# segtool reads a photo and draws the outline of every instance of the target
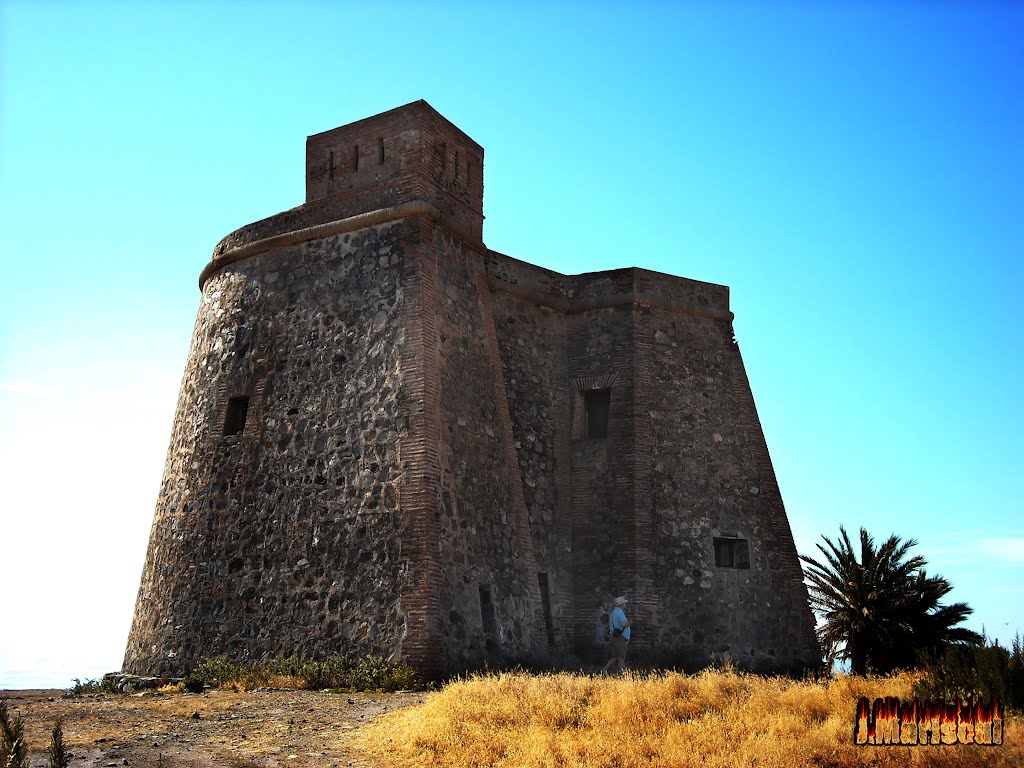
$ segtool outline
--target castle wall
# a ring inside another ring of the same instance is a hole
[[[181,674],[209,655],[242,659],[349,652],[406,660],[428,678],[511,661],[602,657],[611,599],[626,593],[635,630],[631,657],[695,667],[725,653],[742,666],[773,670],[817,663],[818,651],[801,570],[732,326],[728,288],[634,268],[567,276],[487,250],[482,241],[483,149],[422,101],[307,139],[307,204],[243,227],[223,238],[201,276],[202,298],[180,395],[124,668],[135,674]]]
[[[542,596],[543,630],[545,643],[563,652],[572,650],[573,597],[574,581],[572,562],[572,519],[570,487],[569,432],[571,418],[566,353],[567,324],[564,313],[528,302],[500,290],[492,294],[497,337],[503,371],[503,380],[512,428],[517,467],[531,532],[539,587],[547,593]]]
[[[315,657],[347,648],[388,656],[400,651],[406,630],[401,598],[411,572],[402,550],[409,521],[397,501],[401,471],[396,454],[406,425],[397,405],[401,388],[403,224],[315,241],[238,263],[209,279],[204,290],[183,383],[125,663],[127,673],[182,673],[203,657],[224,654],[243,659],[298,654]],[[244,430],[238,435],[223,435],[229,397],[250,397]]]
[[[502,355],[537,553],[561,547],[571,554],[570,593],[563,596],[554,624],[580,655],[592,656],[603,640],[611,595],[629,593],[631,617],[637,630],[633,654],[695,666],[726,654],[742,665],[760,668],[798,667],[814,661],[816,650],[795,552],[760,427],[732,335],[727,288],[636,269],[567,277],[492,252],[489,267],[503,339]],[[545,473],[529,448],[541,433],[553,444],[568,444],[561,462],[551,462],[545,485],[568,470],[571,525],[567,528],[544,527],[558,503],[543,508],[533,490]],[[610,389],[608,437],[595,440],[584,435],[584,398],[587,390]],[[749,569],[716,565],[714,538],[744,541],[749,554]],[[569,409],[536,408],[535,404],[558,402]],[[539,367],[530,358],[547,361]]]
[[[444,575],[441,593],[440,613],[444,629],[444,655],[455,668],[532,656],[537,652],[539,595],[533,546],[516,458],[491,303],[482,256],[437,226],[434,230],[434,247],[438,262],[439,286],[438,338],[441,431],[438,559]]]
[[[760,428],[729,320],[651,309],[643,312],[642,333],[647,342],[642,370],[649,381],[642,389],[650,395],[642,413],[652,461],[645,469],[649,475],[651,582],[659,586],[660,601],[651,610],[649,631],[658,655],[673,656],[694,667],[725,654],[741,666],[758,669],[798,668],[814,662],[816,649],[809,635],[810,616],[788,525],[782,531],[778,524],[784,514],[767,451]],[[749,567],[734,567],[716,563],[714,538],[743,541],[749,555]]]
[[[732,399],[730,360],[732,353],[728,333],[713,320],[653,312],[646,323],[653,340],[651,352],[657,362],[651,368],[654,388],[649,426],[657,454],[651,470],[651,503],[654,532],[654,577],[664,588],[665,601],[652,626],[662,647],[682,649],[684,657],[697,663],[705,661],[710,653],[728,653],[738,664],[750,663],[751,649],[756,646],[773,655],[781,642],[755,642],[750,632],[773,626],[767,617],[776,592],[766,548],[766,536],[758,521],[764,515],[757,472],[737,423],[738,414]],[[716,567],[713,538],[722,534],[749,542],[749,569]]]
[[[574,595],[575,604],[574,627],[576,651],[587,655],[597,639],[607,635],[607,607],[612,597],[629,592],[632,602],[641,599],[635,589],[635,569],[632,560],[634,525],[632,487],[635,480],[632,464],[634,443],[631,308],[627,306],[601,308],[570,315],[567,353],[572,416],[570,462],[572,496]],[[584,397],[588,391],[610,389],[607,437],[594,439],[585,437]],[[593,290],[615,292],[622,286],[603,278]],[[593,293],[584,284],[577,293]]]

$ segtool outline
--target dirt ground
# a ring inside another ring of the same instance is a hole
[[[353,766],[360,768],[392,768],[366,759],[347,745],[352,732],[384,713],[426,701],[427,693],[370,694],[366,693],[338,694],[315,691],[262,689],[250,692],[210,691],[199,694],[148,692],[141,694],[101,694],[66,698],[63,691],[0,691],[0,698],[6,699],[10,714],[23,717],[32,766],[49,766],[47,752],[54,723],[62,719],[65,742],[73,756],[71,768],[130,766],[141,768],[244,768],[278,766],[318,768]]]

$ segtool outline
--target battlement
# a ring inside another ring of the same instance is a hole
[[[354,215],[417,200],[426,200],[437,208],[442,215],[478,241],[482,241],[483,148],[432,108],[427,102],[420,100],[359,121],[308,137],[306,144],[306,204],[329,197],[339,197],[347,214]]]

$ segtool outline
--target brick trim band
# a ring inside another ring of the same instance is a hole
[[[485,250],[484,246],[459,226],[446,218],[432,203],[421,198],[404,203],[260,239],[227,251],[211,260],[202,271],[199,278],[199,287],[202,291],[207,280],[216,272],[233,263],[275,249],[299,244],[417,215],[426,215],[452,232],[461,239],[479,249]]]
[[[690,303],[680,302],[661,295],[639,291],[630,293],[609,295],[582,299],[562,299],[546,294],[521,288],[490,275],[488,282],[491,290],[501,291],[523,300],[569,314],[575,314],[589,310],[628,306],[657,308],[677,314],[733,321],[734,315],[731,311],[712,308]]]
[[[618,373],[613,372],[608,374],[579,377],[574,377],[572,380],[577,391],[584,391],[606,389],[613,387],[619,379]]]

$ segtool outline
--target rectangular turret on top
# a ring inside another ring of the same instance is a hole
[[[427,102],[421,100],[354,123],[308,137],[306,145],[306,203],[334,196],[347,199],[346,213],[353,215],[423,199],[435,206],[441,214],[476,242],[482,242],[483,148],[433,109]]]

